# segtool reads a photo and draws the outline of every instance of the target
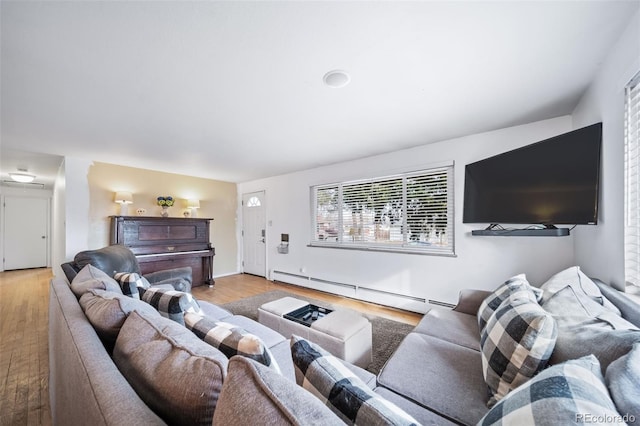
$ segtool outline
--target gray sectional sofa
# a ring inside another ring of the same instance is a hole
[[[483,378],[477,313],[480,304],[491,292],[471,290],[461,292],[459,303],[453,310],[436,308],[429,311],[415,328],[404,340],[377,377],[359,368],[345,364],[377,394],[400,407],[422,424],[442,425],[451,424],[476,424],[487,412],[487,387]],[[50,356],[50,396],[53,424],[93,424],[97,425],[166,424],[168,419],[160,416],[145,403],[123,375],[89,321],[66,280],[55,278],[51,281],[49,334]],[[215,390],[221,397],[212,421],[217,424],[241,424],[252,418],[255,424],[267,424],[271,418],[278,423],[303,424],[342,424],[322,403],[319,408],[297,385],[288,341],[281,335],[246,317],[236,316],[212,304],[200,302],[208,316],[235,324],[260,337],[276,359],[284,378],[264,384],[273,374],[239,361],[229,362],[223,358],[215,360],[222,370],[235,366],[233,378],[226,377],[222,390]],[[640,327],[640,307],[620,293],[600,284],[608,299],[621,310],[621,316]],[[158,320],[159,329],[168,325]],[[631,337],[640,339],[640,332],[634,333]]]
[[[431,419],[434,414],[441,416],[434,424],[457,424],[476,425],[489,410],[487,406],[489,395],[483,375],[483,368],[480,347],[480,334],[477,316],[482,301],[492,293],[480,290],[466,290],[461,293],[457,306],[451,310],[439,308],[431,309],[409,335],[405,338],[379,374],[377,392],[387,397],[420,421]],[[600,310],[587,317],[581,316],[582,306],[576,306],[575,299],[561,298],[556,311],[552,305],[550,296],[574,281],[571,275],[583,274],[575,267],[560,273],[549,281],[545,299],[541,303],[543,308],[550,310],[559,323],[558,339],[549,366],[594,353],[599,360],[604,374],[607,366],[616,359],[629,352],[635,343],[640,342],[640,331],[627,329],[630,323],[640,328],[640,305],[624,294],[597,280],[593,280],[597,285],[602,295],[620,311],[619,316]],[[616,317],[629,321],[619,325],[613,325]],[[640,396],[640,382],[634,390],[636,396]]]
[[[57,425],[87,424],[96,425],[140,425],[167,424],[166,419],[161,417],[145,403],[122,373],[84,312],[76,295],[72,291],[68,282],[61,278],[54,278],[50,284],[49,313],[49,389],[52,420]],[[213,304],[201,300],[200,305],[208,317],[238,326],[259,337],[277,361],[283,378],[298,390],[304,391],[295,384],[295,377],[289,342],[284,336],[246,317],[235,315]],[[370,387],[375,387],[375,376],[365,370],[345,362],[346,367]],[[167,330],[175,322],[159,317],[147,319],[156,323],[158,330]],[[326,411],[319,417],[332,420],[327,424],[341,424],[328,408],[323,406]],[[215,357],[215,362],[223,369],[222,376],[226,376],[227,360],[222,357]],[[224,423],[230,423],[228,417]],[[304,424],[304,419],[297,419]],[[172,386],[180,385],[179,381]],[[167,350],[166,346],[159,350]],[[227,400],[227,406],[232,404]],[[183,326],[178,326],[187,331]]]

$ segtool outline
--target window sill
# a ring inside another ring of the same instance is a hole
[[[318,248],[325,248],[346,250],[350,250],[374,252],[394,253],[405,254],[435,256],[446,257],[457,257],[457,255],[453,252],[430,250],[422,248],[398,247],[399,248],[389,247],[380,247],[356,245],[336,244],[312,242],[307,245],[307,247]]]

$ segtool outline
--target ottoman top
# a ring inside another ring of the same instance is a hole
[[[268,312],[277,316],[282,316],[290,312],[300,308],[304,306],[309,305],[309,302],[291,297],[285,297],[271,302],[266,303],[260,306],[261,310]]]
[[[318,331],[342,340],[346,340],[369,324],[368,320],[357,312],[350,310],[334,310],[333,312],[311,324],[311,328]]]

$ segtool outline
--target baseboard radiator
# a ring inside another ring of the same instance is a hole
[[[298,274],[277,270],[273,270],[271,276],[272,281],[296,285],[360,300],[366,301],[414,312],[423,313],[427,312],[433,305],[453,307],[451,304],[403,294],[352,284],[338,282],[315,277]]]

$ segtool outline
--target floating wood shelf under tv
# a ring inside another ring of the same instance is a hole
[[[472,233],[473,236],[538,236],[561,237],[570,235],[570,228],[544,228],[542,229],[495,229],[473,230]]]

